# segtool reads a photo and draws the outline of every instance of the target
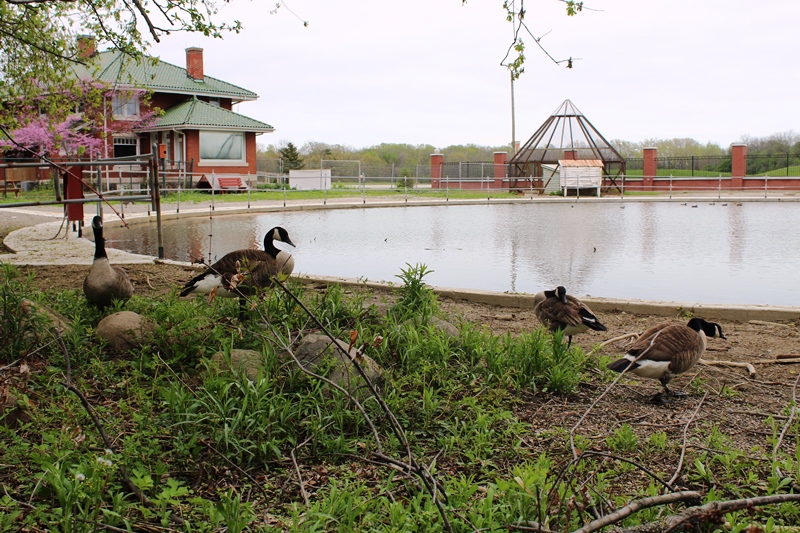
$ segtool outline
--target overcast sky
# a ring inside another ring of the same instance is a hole
[[[190,34],[173,34],[151,47],[149,53],[179,66],[185,66],[185,47],[203,47],[206,74],[259,93],[258,101],[239,104],[235,111],[272,125],[276,132],[259,136],[258,144],[322,142],[360,148],[383,143],[430,144],[437,148],[457,144],[509,145],[512,135],[511,86],[508,70],[500,64],[512,39],[512,25],[506,21],[501,0],[471,0],[462,7],[461,0],[290,0],[271,15],[276,0],[233,0],[220,11],[223,18],[242,20],[243,31],[218,40]],[[516,108],[516,140],[524,143],[564,100],[569,98],[606,138],[639,141],[652,138],[688,137],[726,147],[746,136],[760,137],[800,129],[800,71],[798,67],[800,0],[585,0],[591,9],[569,18],[559,0],[527,0],[527,26],[556,60],[576,58],[572,70],[553,63],[526,34],[526,71],[514,85]]]

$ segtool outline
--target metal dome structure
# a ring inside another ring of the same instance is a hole
[[[509,161],[509,178],[519,181],[534,182],[534,186],[543,187],[545,182],[557,172],[559,161],[571,159],[580,160],[599,160],[603,162],[605,179],[616,187],[616,178],[625,172],[625,160],[568,98],[555,111]]]

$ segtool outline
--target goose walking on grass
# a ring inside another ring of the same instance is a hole
[[[699,318],[692,318],[686,325],[667,322],[659,324],[645,331],[634,343],[624,357],[606,366],[611,370],[621,372],[626,370],[638,376],[659,380],[664,389],[651,398],[651,402],[661,404],[669,402],[664,396],[672,397],[681,393],[675,393],[668,388],[668,384],[674,376],[686,372],[696,364],[703,354],[707,345],[707,338],[717,337],[726,339],[719,324]]]
[[[88,301],[102,308],[111,305],[113,300],[127,301],[133,294],[134,288],[127,274],[121,267],[110,264],[107,256],[103,234],[103,223],[101,217],[95,216],[92,221],[95,245],[95,252],[92,266],[83,283],[83,291]]]
[[[267,232],[264,238],[264,250],[246,249],[230,252],[214,263],[202,273],[188,281],[180,292],[180,296],[187,296],[194,293],[211,295],[212,300],[215,296],[234,298],[240,298],[240,319],[243,314],[246,297],[255,294],[258,289],[272,284],[273,277],[284,281],[294,270],[294,259],[290,253],[275,246],[273,241],[279,241],[295,246],[285,229],[281,227],[275,227]]]
[[[572,336],[589,330],[606,331],[606,326],[601,323],[588,306],[575,297],[566,294],[566,289],[559,285],[556,289],[543,291],[534,296],[534,312],[538,320],[552,331],[561,331],[569,337],[568,347],[571,346]]]

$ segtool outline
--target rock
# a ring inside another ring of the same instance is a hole
[[[96,329],[95,335],[105,341],[111,350],[120,351],[125,351],[137,348],[147,343],[155,329],[151,321],[134,312],[128,311],[122,311],[105,317],[101,320]]]
[[[30,315],[35,313],[44,317],[54,330],[59,330],[63,333],[71,333],[71,323],[67,318],[43,304],[37,303],[27,299],[23,299],[21,302],[21,306],[24,312]]]
[[[221,370],[226,371],[231,371],[244,372],[247,378],[254,382],[258,377],[259,372],[263,367],[263,357],[261,353],[255,350],[243,349],[231,349],[229,361],[225,353],[221,351],[214,354],[211,358],[212,363]]]
[[[32,419],[25,406],[14,394],[6,388],[0,391],[0,423],[6,427],[11,428],[16,428]]]
[[[458,328],[449,322],[435,316],[431,318],[430,322],[433,327],[448,336],[452,338],[456,338],[460,336],[460,332]]]
[[[360,375],[351,362],[349,358],[336,348],[327,336],[318,334],[310,334],[301,339],[293,351],[298,360],[311,371],[317,372],[328,367],[327,365],[332,364],[326,377],[358,397],[365,397],[369,395],[369,391]],[[350,357],[355,358],[369,380],[380,390],[384,383],[384,369],[368,356],[358,354],[355,347],[349,350]],[[346,353],[350,343],[337,339],[338,344]],[[285,351],[280,353],[278,357],[291,359],[290,355]]]
[[[438,317],[434,316],[429,319],[428,325],[451,338],[456,338],[460,336],[460,332],[458,328],[449,322]],[[411,318],[402,323],[402,327],[407,328],[417,328],[425,325],[417,318]]]

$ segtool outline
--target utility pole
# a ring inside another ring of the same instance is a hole
[[[514,88],[514,74],[512,70],[510,70],[511,90],[511,154],[513,158],[516,152],[515,125],[515,111]]]

